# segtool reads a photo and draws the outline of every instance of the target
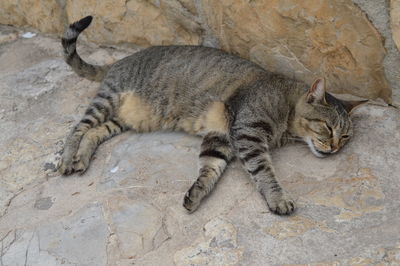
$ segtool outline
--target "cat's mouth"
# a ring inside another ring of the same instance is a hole
[[[305,141],[308,145],[310,149],[314,155],[320,158],[322,158],[332,154],[332,152],[324,152],[317,149],[311,137],[307,137],[306,136]]]

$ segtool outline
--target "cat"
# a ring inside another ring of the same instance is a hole
[[[184,196],[183,205],[189,212],[195,211],[203,198],[209,194],[229,163],[235,158],[239,159],[250,176],[272,212],[281,215],[291,214],[295,209],[295,202],[281,186],[276,178],[270,155],[270,150],[281,146],[293,139],[303,140],[307,143],[313,154],[320,157],[335,153],[348,142],[352,135],[352,125],[349,114],[360,102],[341,101],[325,91],[325,79],[317,79],[310,87],[304,83],[276,74],[271,73],[254,63],[214,48],[198,46],[156,46],[145,49],[109,65],[97,66],[86,63],[76,52],[76,43],[78,35],[91,24],[92,16],[87,16],[69,26],[62,39],[65,60],[77,74],[90,80],[101,82],[98,92],[79,123],[72,130],[66,140],[59,169],[60,173],[67,175],[77,172],[82,173],[87,170],[90,160],[98,145],[108,139],[125,131],[146,132],[158,130],[183,131],[203,137],[199,158],[200,162],[199,175],[197,179]]]

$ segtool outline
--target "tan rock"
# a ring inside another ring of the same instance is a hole
[[[93,15],[95,19],[91,26],[85,32],[90,40],[95,42],[112,44],[130,42],[143,46],[177,44],[199,44],[199,34],[191,30],[196,29],[196,23],[192,21],[189,15],[182,12],[178,12],[182,6],[176,1],[162,1],[159,6],[151,1],[142,1],[108,0],[102,1],[92,0],[84,1],[68,0],[66,4],[66,9],[68,21],[72,22],[87,15]]]
[[[27,25],[31,26],[43,32],[56,33],[60,33],[63,31],[62,10],[56,0],[23,0],[19,1],[7,0],[2,0],[0,3],[0,24],[6,24],[22,26]]]
[[[400,0],[391,0],[391,9],[390,13],[391,19],[391,28],[393,36],[393,39],[397,46],[400,52]]]
[[[334,1],[300,1],[296,0],[278,1],[242,1],[226,0],[218,1],[204,0],[203,5],[209,25],[217,36],[223,49],[249,58],[270,70],[288,75],[310,83],[319,76],[326,76],[331,92],[342,93],[349,92],[355,95],[371,98],[379,97],[389,102],[391,101],[391,91],[384,76],[382,62],[385,52],[381,36],[368,20],[363,12],[350,1],[346,0]]]
[[[313,230],[318,230],[326,232],[335,232],[331,229],[323,222],[318,222],[308,218],[300,216],[291,216],[286,220],[278,222],[269,227],[264,228],[264,232],[271,235],[276,238],[282,240],[291,237],[295,237],[303,234],[308,231]]]

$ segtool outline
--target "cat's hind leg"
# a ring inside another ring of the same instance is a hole
[[[122,133],[125,129],[120,123],[115,120],[110,120],[94,128],[92,128],[86,132],[81,141],[77,152],[73,159],[72,165],[74,172],[78,172],[81,173],[85,172],[89,165],[90,160],[99,145],[112,137]]]
[[[210,193],[224,171],[229,162],[231,161],[234,156],[233,149],[230,144],[228,135],[212,132],[214,133],[209,133],[205,136],[201,145],[201,152],[199,156],[200,164],[199,176],[196,181],[185,195],[183,206],[190,212],[196,211],[202,199]]]
[[[81,120],[72,130],[68,136],[65,143],[59,169],[59,173],[66,175],[74,173],[74,165],[73,161],[74,157],[78,151],[81,140],[86,133],[91,129],[96,127],[100,125],[106,121],[111,117],[113,117],[114,110],[114,106],[117,104],[118,98],[112,94],[100,92],[87,109],[84,116]]]

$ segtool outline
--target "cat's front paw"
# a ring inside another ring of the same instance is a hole
[[[195,197],[191,196],[190,191],[188,191],[185,195],[183,205],[184,208],[190,213],[194,212],[198,207],[200,204],[200,199],[196,199]]]
[[[183,204],[184,208],[188,210],[190,214],[191,213],[194,212],[199,206],[201,202],[201,201],[205,195],[204,191],[205,189],[202,183],[203,182],[196,181],[188,191],[185,195]]]
[[[277,192],[275,193],[274,193],[268,197],[267,198],[267,203],[270,210],[274,213],[280,215],[289,215],[293,213],[295,211],[296,207],[294,200],[286,193],[284,192]]]

